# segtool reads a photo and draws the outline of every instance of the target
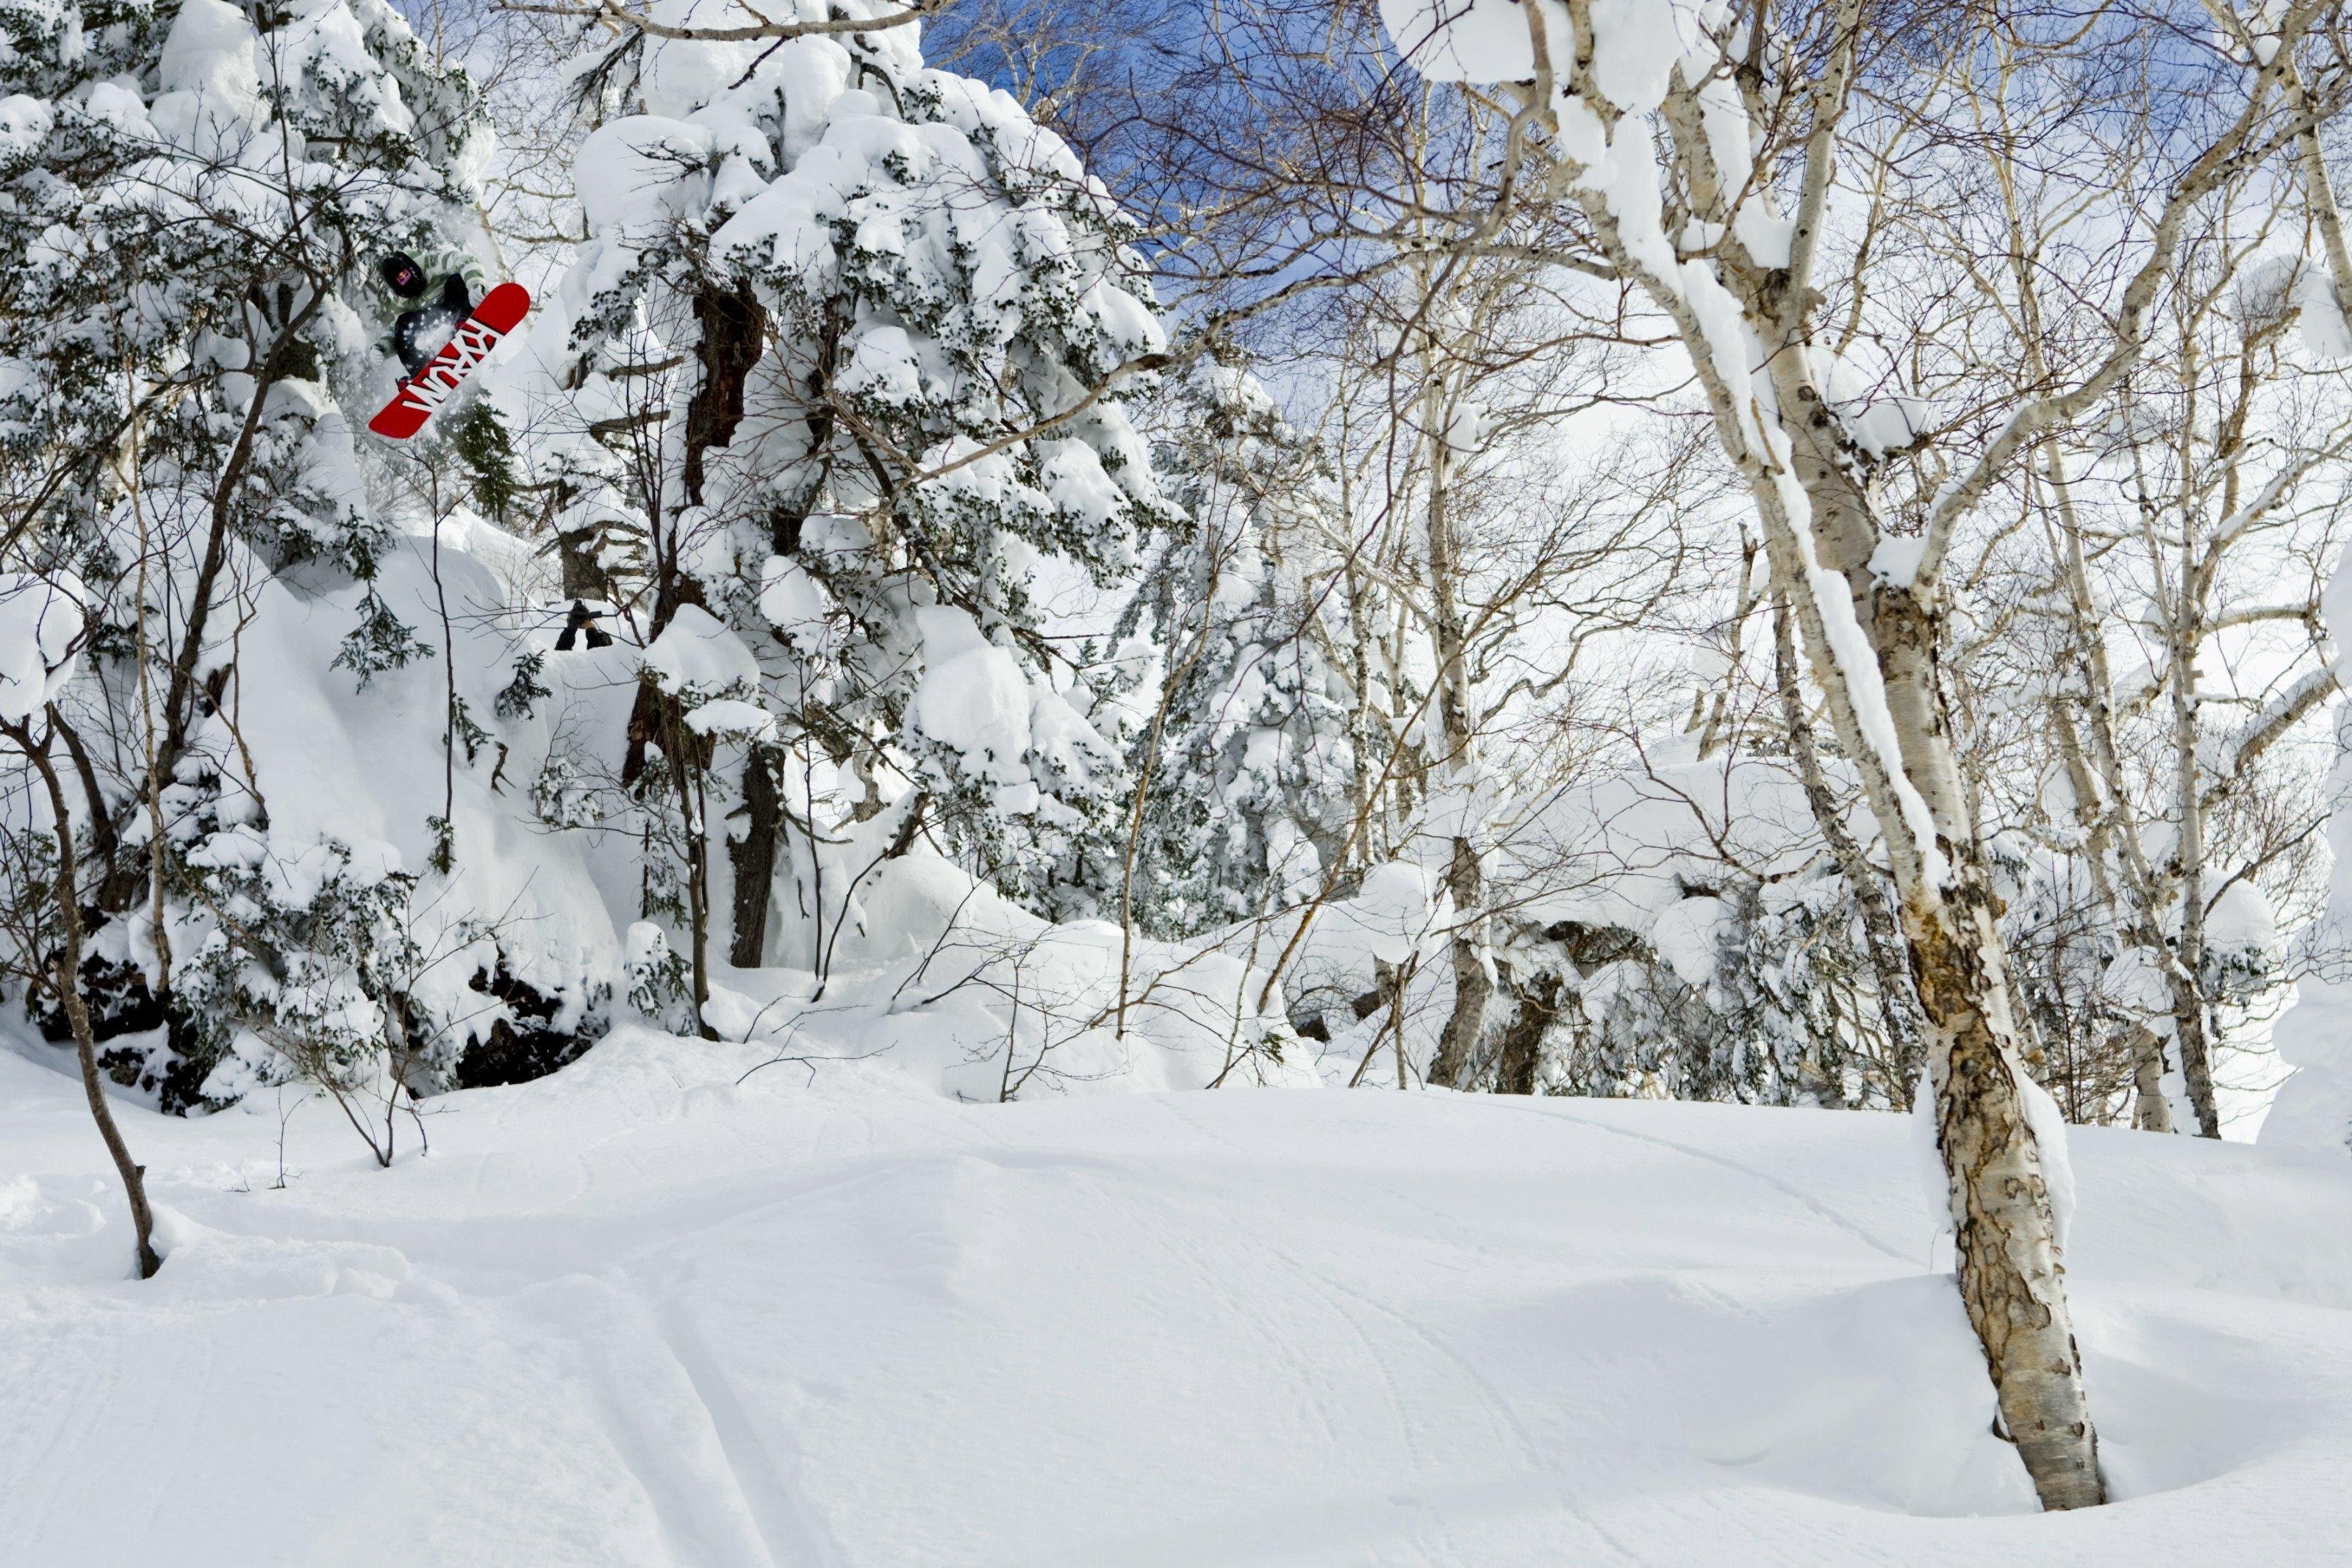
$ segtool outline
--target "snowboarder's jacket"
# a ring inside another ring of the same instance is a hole
[[[401,314],[393,325],[393,347],[408,374],[414,375],[425,367],[474,308],[470,287],[462,273],[452,272],[442,279],[436,299],[431,304],[422,304]],[[423,267],[404,253],[393,253],[383,257],[378,267],[387,287],[399,299],[422,301],[429,292],[430,281]]]

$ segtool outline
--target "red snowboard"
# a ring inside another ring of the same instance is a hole
[[[530,303],[527,290],[516,283],[505,282],[491,289],[434,358],[412,377],[403,382],[392,401],[368,422],[371,431],[394,441],[415,436],[502,338],[522,321]]]

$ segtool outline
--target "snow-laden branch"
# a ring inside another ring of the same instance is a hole
[[[2221,614],[2210,622],[2210,630],[2219,632],[2250,625],[2280,622],[2312,622],[2317,613],[2318,606],[2315,601],[2255,606]],[[2156,629],[2159,623],[2148,621],[2138,621],[2134,623]]]
[[[877,32],[920,22],[944,9],[947,0],[928,0],[873,17],[836,16],[816,21],[774,21],[763,17],[754,6],[736,1],[759,20],[748,25],[712,27],[681,26],[660,23],[614,0],[601,0],[595,5],[534,4],[525,0],[501,0],[501,9],[518,13],[558,16],[583,21],[600,22],[667,40],[711,43],[772,40],[780,42],[805,37]]]
[[[2251,528],[2266,517],[2282,501],[2287,498],[2304,477],[2323,463],[2340,458],[2345,451],[2342,442],[2313,448],[2270,477],[2250,501],[2221,521],[2208,549],[2206,565],[2209,571]]]
[[[2207,804],[2212,804],[2242,784],[2263,753],[2338,690],[2338,679],[2334,661],[2327,661],[2295,680],[2264,705],[2223,747],[2216,770],[2220,778],[2207,791]]]
[[[2186,220],[2200,202],[2235,174],[2274,150],[2273,141],[2255,138],[2269,102],[2292,63],[2293,47],[2329,0],[2304,0],[2280,18],[2272,54],[2258,68],[2242,108],[2229,129],[2205,150],[2176,183],[2156,223],[2148,254],[2126,287],[2115,330],[2116,341],[2095,368],[2070,390],[2042,394],[2026,402],[2010,417],[1976,461],[1944,485],[1931,506],[1913,581],[1933,584],[1960,520],[1970,513],[2018,454],[2040,431],[2084,413],[2122,381],[2146,351],[2149,315],[2162,284],[2171,274]]]

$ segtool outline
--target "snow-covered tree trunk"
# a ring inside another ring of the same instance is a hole
[[[1822,237],[1838,133],[1861,44],[1864,5],[1845,0],[1817,16],[1830,31],[1819,78],[1797,87],[1811,110],[1795,210],[1785,219],[1772,208],[1769,182],[1753,179],[1749,116],[1733,76],[1736,54],[1680,7],[1603,15],[1591,6],[1488,0],[1463,10],[1391,0],[1389,17],[1402,49],[1429,73],[1521,83],[1522,123],[1547,132],[1541,148],[1517,133],[1503,180],[1534,179],[1582,211],[1608,270],[1643,291],[1673,325],[1707,396],[1719,440],[1762,516],[1778,583],[1796,605],[1814,673],[1888,846],[1922,1010],[1965,1307],[1985,1354],[2003,1420],[2046,1508],[2089,1506],[2105,1499],[2039,1143],[2063,1133],[2055,1117],[2035,1125],[1990,873],[1958,765],[1937,664],[1948,606],[1938,577],[1949,530],[2010,453],[1994,452],[1937,498],[1924,539],[1887,539],[1865,477],[1873,465],[1826,384],[1835,350],[1815,338],[1812,268]],[[1713,239],[1703,260],[1684,261],[1661,223],[1666,211],[1703,224]],[[2144,299],[2126,312],[2121,363],[2136,355]],[[2022,412],[2012,427],[2022,434],[2060,412],[2054,403]],[[1670,139],[1664,167],[1654,152],[1654,113]],[[2170,259],[2167,240],[2142,290],[2148,295]]]
[[[1952,1207],[1959,1294],[1988,1360],[2006,1429],[2048,1508],[2074,1508],[2105,1500],[2063,1277],[2059,1238],[2039,1141],[2063,1134],[2055,1118],[2038,1127],[2029,1113],[2024,1037],[2013,1009],[1997,896],[1963,784],[1937,664],[1945,605],[1936,582],[1888,580],[1874,569],[1879,534],[1848,459],[1831,441],[1835,424],[1784,418],[1778,424],[1813,529],[1808,541],[1785,515],[1773,549],[1778,577],[1803,593],[1815,676],[1829,694],[1849,754],[1868,755],[1874,742],[1863,732],[1874,707],[1895,744],[1895,757],[1863,770],[1882,830],[1892,843],[1918,831],[1913,805],[1925,807],[1929,834],[1895,858],[1902,922],[1927,1033],[1927,1058]],[[1767,354],[1780,410],[1827,409],[1827,392],[1804,375],[1808,353]],[[1830,616],[1853,615],[1874,662],[1878,697],[1832,643]],[[1758,495],[1769,520],[1781,497],[1769,478]],[[1852,599],[1824,604],[1842,580]],[[1824,570],[1807,565],[1807,543]]]
[[[2199,758],[2201,736],[2196,651],[2203,643],[2202,629],[2195,623],[2200,598],[2195,580],[2200,571],[2195,552],[2184,538],[2182,555],[2184,568],[2172,629],[2175,783],[2177,806],[2175,863],[2179,868],[2179,932],[2165,972],[2171,998],[2173,1033],[2200,1136],[2219,1139],[2221,1126],[2212,1076],[2207,1002],[2200,981],[2203,967],[2206,898],[2205,770]]]
[[[1810,810],[1853,898],[1875,987],[1879,1009],[1904,1094],[1907,1095],[1923,1051],[1918,1005],[1897,909],[1881,873],[1868,860],[1830,790],[1801,691],[1791,615],[1784,594],[1774,605],[1774,675],[1790,750],[1796,763]]]
[[[2163,1090],[2165,1065],[2161,1037],[2145,1024],[2135,1024],[2131,1030],[2134,1069],[2134,1129],[2168,1134],[2174,1131],[2169,1103]]]
[[[1423,436],[1429,453],[1425,518],[1431,621],[1437,669],[1437,702],[1442,749],[1437,794],[1451,820],[1445,883],[1454,908],[1449,951],[1454,984],[1453,1000],[1427,1079],[1433,1085],[1463,1088],[1474,1067],[1496,988],[1486,948],[1484,876],[1476,833],[1475,700],[1465,641],[1458,525],[1451,504],[1455,411],[1433,335],[1423,401]]]

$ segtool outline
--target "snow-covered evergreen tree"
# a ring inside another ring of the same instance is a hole
[[[1136,733],[1129,766],[1151,777],[1141,805],[1132,911],[1146,928],[1174,936],[1268,912],[1310,896],[1347,840],[1354,751],[1349,723],[1354,706],[1326,650],[1345,640],[1322,634],[1341,609],[1298,571],[1300,554],[1319,547],[1313,518],[1328,511],[1328,476],[1317,444],[1285,423],[1265,389],[1244,371],[1206,362],[1174,387],[1161,467],[1191,525],[1163,544],[1121,626],[1149,632],[1164,682],[1160,711]]]
[[[1907,1103],[1916,1066],[1889,1037],[1851,891],[1826,858],[1769,880],[1731,873],[1714,887],[1671,902],[1643,925],[1518,929],[1507,952],[1522,990],[1551,991],[1558,999],[1542,1037],[1538,1087],[1558,1092],[1611,1097],[1641,1096],[1783,1105],[1899,1107]]]
[[[1164,342],[1126,242],[1132,228],[1066,147],[1002,91],[923,66],[914,26],[732,42],[629,34],[589,51],[577,76],[602,124],[577,161],[590,236],[562,290],[571,335],[556,355],[589,437],[546,442],[523,458],[593,501],[579,521],[628,539],[614,587],[656,646],[687,606],[703,608],[758,667],[755,694],[774,727],[710,735],[667,762],[732,829],[726,855],[705,854],[705,920],[731,904],[734,961],[760,963],[790,909],[798,932],[788,961],[822,968],[824,929],[852,919],[860,873],[924,833],[1039,908],[1081,912],[1105,875],[1125,783],[1098,661],[1058,631],[1067,608],[1103,594],[1132,569],[1137,538],[1169,517],[1127,405]],[[692,26],[856,18],[888,8],[802,0],[783,11],[692,8]],[[660,751],[662,698],[642,701],[634,731]],[[625,772],[647,812],[640,745]],[[656,5],[656,23],[684,24],[689,6]]]
[[[447,515],[384,505],[384,457],[356,446],[353,433],[403,372],[387,350],[396,303],[379,280],[378,258],[394,250],[478,280],[474,180],[488,151],[475,94],[463,73],[438,71],[383,0],[68,4],[0,15],[0,459],[11,500],[10,565],[58,580],[71,571],[90,624],[85,672],[40,718],[40,742],[72,758],[92,871],[82,896],[101,916],[82,976],[108,1030],[110,1068],[177,1108],[220,1102],[276,1077],[309,1075],[344,1090],[448,1082],[465,1052],[499,1029],[577,1029],[611,934],[551,918],[576,889],[561,863],[544,869],[536,893],[487,850],[504,816],[497,769],[534,743],[493,713],[510,649],[472,609],[497,597],[479,565],[439,548]]]

